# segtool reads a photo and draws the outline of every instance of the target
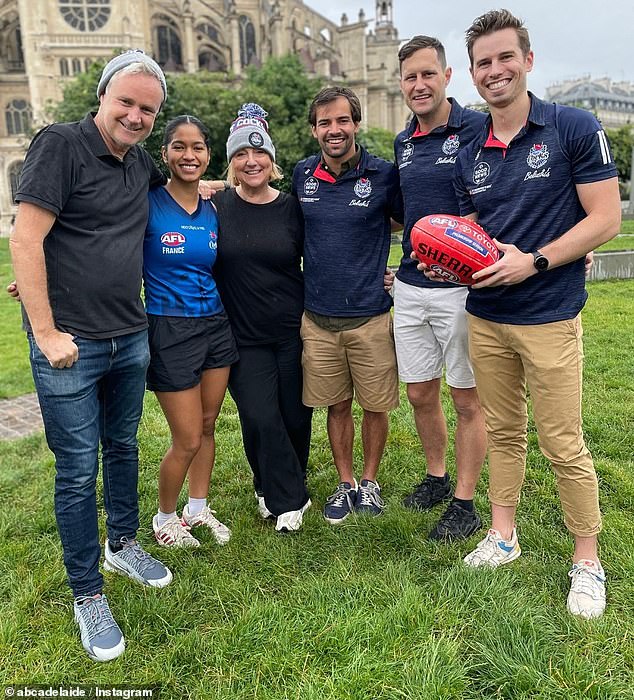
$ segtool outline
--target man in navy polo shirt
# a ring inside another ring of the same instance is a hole
[[[69,583],[74,595],[74,611],[84,648],[92,660],[107,661],[122,654],[126,644],[102,591],[96,486],[100,443],[107,520],[104,569],[126,575],[146,586],[161,587],[171,582],[172,572],[142,549],[135,539],[138,523],[138,456],[136,430],[141,416],[148,360],[147,321],[140,296],[143,240],[148,216],[148,190],[150,182],[161,183],[165,180],[139,143],[149,135],[166,96],[166,80],[159,66],[141,51],[128,51],[112,59],[105,67],[98,85],[99,110],[76,123],[51,125],[37,134],[27,153],[16,198],[19,203],[14,232],[10,242],[16,279],[26,315],[33,373],[49,446],[56,459],[55,510]]]
[[[530,391],[540,447],[556,473],[565,524],[575,540],[568,609],[573,614],[588,618],[600,616],[605,608],[605,576],[598,557],[597,536],[601,528],[596,472],[583,437],[581,415],[582,371],[582,332],[579,314],[588,296],[584,287],[584,255],[617,234],[620,226],[620,205],[616,170],[603,129],[590,112],[543,102],[527,91],[525,82],[534,60],[526,27],[507,10],[497,10],[478,17],[466,33],[473,83],[490,108],[491,117],[486,131],[458,156],[455,182],[462,214],[475,219],[497,240],[503,257],[485,272],[477,273],[467,301],[471,358],[488,430],[492,527],[483,541],[464,560],[470,566],[495,567],[512,561],[521,554],[514,521],[524,475],[527,444],[527,412],[526,385]]]
[[[362,119],[358,97],[347,87],[332,87],[323,89],[314,99],[309,110],[309,121],[322,152],[298,163],[293,173],[293,191],[299,199],[305,219],[304,261],[305,309],[302,325],[304,381],[303,399],[306,406],[328,406],[327,430],[340,483],[325,505],[324,516],[329,523],[340,523],[353,511],[380,514],[384,508],[376,476],[388,433],[388,411],[398,406],[399,394],[390,310],[391,298],[384,288],[383,278],[389,252],[392,216],[401,221],[402,210],[397,171],[393,164],[373,156],[354,142]],[[362,436],[364,463],[360,481],[355,480],[353,461],[354,424],[352,414],[353,394],[363,409]]]
[[[394,145],[404,205],[403,255],[394,285],[394,318],[395,340],[400,380],[406,383],[408,399],[413,407],[415,423],[426,456],[427,476],[403,502],[408,507],[425,511],[450,498],[450,504],[430,534],[430,538],[448,540],[467,538],[482,525],[472,501],[486,451],[486,431],[469,358],[465,304],[468,289],[462,286],[431,280],[420,273],[411,254],[410,231],[421,217],[435,213],[458,214],[459,208],[452,182],[456,155],[483,130],[486,114],[460,107],[455,100],[445,95],[452,72],[446,61],[444,47],[437,38],[416,35],[399,50],[402,93],[414,116],[407,128],[397,136]],[[443,366],[457,416],[455,447],[457,480],[453,500],[449,476],[446,470],[447,427],[440,400]]]

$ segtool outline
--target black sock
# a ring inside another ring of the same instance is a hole
[[[470,512],[474,512],[474,505],[472,499],[467,500],[458,498],[454,496],[452,499],[452,503],[456,503],[462,508],[466,511]]]
[[[449,475],[446,471],[445,474],[441,477],[430,474],[427,474],[427,478],[434,482],[434,481],[440,484],[445,484],[449,482]]]
[[[122,550],[123,549],[123,545],[120,540],[115,542],[109,541],[110,549],[112,553],[116,553]]]

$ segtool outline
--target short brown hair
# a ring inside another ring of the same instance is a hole
[[[437,38],[421,35],[416,35],[400,48],[398,53],[399,65],[400,70],[403,62],[419,50],[428,48],[435,49],[440,63],[444,70],[447,66],[446,56],[444,46]]]
[[[531,50],[530,43],[529,33],[522,20],[516,17],[507,9],[491,10],[475,19],[470,27],[465,31],[466,43],[471,66],[473,66],[473,46],[476,40],[481,37],[502,30],[509,28],[514,29],[517,33],[519,45],[525,58]]]
[[[361,105],[358,97],[351,89],[341,86],[330,86],[322,89],[315,97],[311,103],[309,110],[308,121],[314,128],[316,125],[316,116],[317,108],[323,105],[331,103],[340,97],[344,97],[349,103],[353,122],[356,124],[360,123],[362,119]]]

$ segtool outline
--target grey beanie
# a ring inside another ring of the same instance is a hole
[[[149,56],[139,49],[132,49],[122,53],[109,61],[103,69],[97,88],[97,98],[104,94],[107,85],[115,74],[124,68],[135,63],[140,63],[147,66],[160,82],[164,94],[163,104],[167,98],[167,89],[166,80],[163,72],[159,65]]]
[[[268,153],[273,161],[275,161],[275,148],[268,132],[268,124],[266,120],[267,112],[261,107],[254,103],[244,103],[238,113],[238,118],[232,123],[227,143],[227,158],[229,162],[236,152],[244,148],[252,148],[262,150]]]

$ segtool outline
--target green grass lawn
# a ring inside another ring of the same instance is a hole
[[[150,521],[156,507],[158,463],[169,442],[165,421],[149,393],[140,432],[140,541],[172,567],[175,579],[165,590],[146,590],[126,579],[107,573],[105,590],[128,643],[124,656],[109,664],[94,664],[83,654],[74,625],[53,513],[53,461],[41,436],[0,444],[0,602],[0,683],[92,684],[129,683],[161,686],[162,697],[239,700],[415,700],[496,698],[574,700],[634,698],[634,607],[631,576],[634,570],[633,355],[634,281],[589,284],[590,299],[584,314],[586,359],[584,404],[586,433],[599,474],[604,524],[601,555],[609,578],[607,612],[602,619],[588,623],[571,617],[565,610],[571,542],[563,526],[554,478],[531,433],[526,482],[517,518],[523,557],[496,572],[467,570],[459,561],[481,535],[453,546],[430,543],[425,537],[441,512],[418,514],[405,511],[399,501],[420,478],[424,468],[412,418],[405,401],[394,414],[380,478],[388,510],[380,519],[351,518],[338,528],[325,524],[319,510],[336,483],[321,410],[316,414],[308,482],[314,503],[301,532],[282,537],[258,517],[234,405],[227,399],[217,428],[218,460],[212,483],[212,505],[233,531],[233,539],[222,549],[204,535],[201,549],[185,552],[159,549],[151,535]],[[475,501],[488,521],[486,469]]]

